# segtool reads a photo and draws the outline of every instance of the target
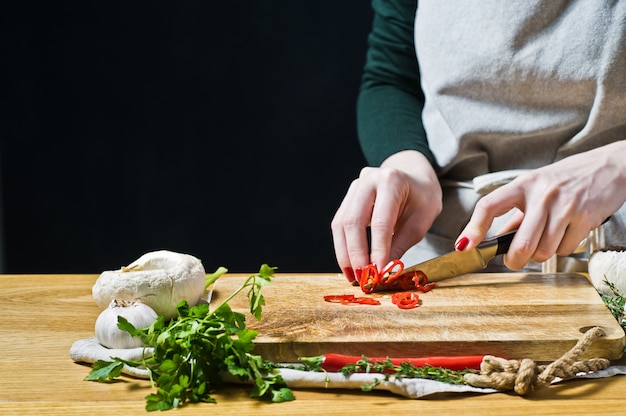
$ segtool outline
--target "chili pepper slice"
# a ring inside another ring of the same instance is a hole
[[[341,295],[325,295],[323,299],[327,302],[336,303],[340,303],[344,305],[356,304],[371,305],[380,305],[380,301],[373,298],[365,297],[357,297],[353,295],[349,294],[345,294]]]
[[[428,283],[428,278],[424,272],[420,271],[415,271],[412,278],[416,286],[419,285],[423,285]]]
[[[380,277],[377,266],[373,264],[371,264],[362,269],[361,274],[359,281],[360,286],[362,291],[368,294],[374,292],[377,286],[380,282]]]
[[[380,273],[380,283],[387,285],[393,284],[396,280],[402,273],[404,269],[404,264],[398,259],[389,262],[385,267]]]
[[[379,291],[383,290],[392,291],[407,291],[414,290],[416,287],[415,283],[412,279],[412,274],[405,274],[398,277],[390,284],[383,286],[385,287],[378,286]]]
[[[396,305],[402,309],[411,309],[419,306],[419,295],[414,292],[397,292],[392,295],[391,299],[392,303]]]
[[[417,289],[423,293],[429,292],[431,290],[435,287],[436,287],[436,282],[432,282],[425,285],[417,285],[416,288]]]
[[[340,303],[347,301],[353,300],[356,296],[349,294],[345,294],[341,295],[325,295],[323,299],[327,302]]]
[[[346,304],[353,304],[374,305],[379,305],[382,303],[376,299],[372,298],[364,297],[355,297],[355,298],[347,302]]]
[[[424,273],[420,271],[415,271],[411,280],[415,283],[415,288],[423,293],[425,293],[431,290],[436,286],[436,282],[428,282],[428,277]]]

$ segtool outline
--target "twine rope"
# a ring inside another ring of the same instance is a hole
[[[502,391],[514,390],[518,394],[523,396],[534,390],[548,386],[555,378],[568,379],[582,372],[586,373],[608,368],[610,364],[609,360],[602,358],[593,358],[581,361],[580,358],[594,341],[607,335],[602,327],[594,327],[584,333],[583,337],[579,339],[575,346],[561,357],[548,365],[539,365],[530,359],[514,360],[507,360],[492,356],[485,356],[481,364],[480,374],[465,374],[465,381],[470,385],[476,387],[492,388]]]

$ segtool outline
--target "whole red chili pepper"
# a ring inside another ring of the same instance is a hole
[[[396,367],[404,363],[408,363],[418,367],[430,366],[443,368],[451,370],[461,370],[470,369],[479,370],[484,356],[440,356],[416,358],[401,358],[373,357],[353,356],[329,353],[324,355],[312,357],[303,357],[299,360],[313,368],[320,368],[329,372],[337,372],[347,365],[354,365],[365,358],[375,362],[383,362],[389,359]]]

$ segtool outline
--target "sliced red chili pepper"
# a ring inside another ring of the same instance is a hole
[[[325,301],[330,302],[340,303],[344,301],[350,300],[354,300],[355,296],[350,294],[345,294],[341,295],[325,295],[324,298]]]
[[[323,299],[327,302],[336,303],[340,303],[344,305],[356,304],[371,305],[380,305],[380,301],[372,298],[366,297],[357,297],[353,295],[349,294],[345,294],[341,295],[325,295]]]
[[[377,268],[375,264],[371,264],[362,269],[362,270],[359,282],[361,289],[364,293],[372,293],[380,282],[380,276]]]
[[[432,282],[424,285],[418,285],[417,284],[416,289],[423,293],[429,292],[431,290],[436,287],[436,282]]]
[[[404,268],[404,264],[399,260],[393,260],[388,263],[386,267],[380,272],[380,283],[386,285],[393,284],[396,279],[401,275]]]
[[[423,293],[425,293],[431,290],[436,286],[436,282],[429,282],[427,277],[424,273],[420,271],[415,271],[412,280],[415,284],[415,288]]]
[[[412,278],[416,286],[419,285],[424,285],[428,283],[428,278],[424,272],[420,271],[415,271]]]
[[[379,290],[398,291],[408,291],[413,290],[416,288],[415,284],[412,279],[413,276],[409,273],[410,274],[405,274],[396,278],[391,284],[387,285],[383,288],[379,285]]]
[[[373,305],[380,305],[381,303],[377,299],[365,297],[355,297],[355,298],[351,300],[346,302],[346,304],[354,304]]]
[[[424,294],[436,287],[436,282],[429,282],[426,274],[421,271],[403,274],[404,268],[404,263],[400,260],[396,259],[389,262],[382,271],[379,271],[375,264],[370,264],[362,269],[358,268],[354,270],[356,279],[354,284],[358,284],[364,293],[369,294],[378,291],[410,291],[416,289]]]
[[[393,304],[397,305],[400,309],[411,309],[419,306],[419,295],[414,292],[397,292],[392,295],[391,299]]]
[[[397,304],[398,308],[403,309],[411,309],[415,308],[419,306],[419,303],[417,302],[406,302],[402,301]]]

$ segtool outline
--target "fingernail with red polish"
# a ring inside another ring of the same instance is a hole
[[[362,270],[361,268],[357,268],[355,271],[355,275],[356,279],[351,283],[356,286],[360,284],[361,274],[362,276]]]
[[[349,267],[348,267],[343,270],[345,276],[349,282],[354,282],[355,280],[355,275],[353,269]]]
[[[458,251],[462,251],[465,249],[469,242],[469,240],[467,237],[463,237],[457,241],[454,247]]]

